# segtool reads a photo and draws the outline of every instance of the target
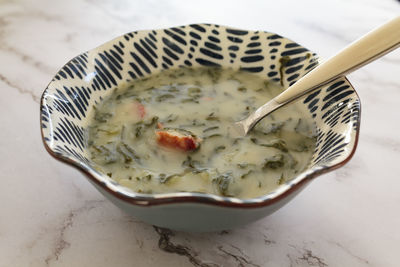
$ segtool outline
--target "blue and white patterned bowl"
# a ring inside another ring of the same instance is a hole
[[[165,70],[182,67],[217,66],[246,70],[260,76],[280,83],[286,87],[292,84],[319,63],[316,54],[296,43],[279,35],[267,32],[240,30],[217,25],[197,24],[166,29],[131,32],[106,43],[94,49],[79,55],[62,67],[49,84],[41,97],[41,129],[43,141],[46,149],[54,157],[81,170],[92,184],[107,198],[124,211],[144,221],[158,226],[187,231],[210,231],[233,228],[254,221],[272,213],[290,200],[315,177],[344,165],[352,156],[356,149],[360,122],[360,101],[354,89],[345,77],[339,79],[327,86],[304,97],[301,101],[308,109],[317,124],[317,146],[308,169],[267,195],[257,198],[244,200],[207,194],[181,192],[151,195],[136,193],[120,185],[105,175],[95,171],[89,158],[86,135],[90,114],[95,106],[118,86]]]

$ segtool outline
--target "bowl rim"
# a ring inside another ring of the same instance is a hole
[[[178,192],[173,193],[145,194],[133,192],[130,194],[116,190],[117,185],[113,183],[104,182],[105,174],[97,176],[84,165],[60,154],[50,148],[45,140],[42,124],[42,116],[39,116],[42,141],[46,150],[51,156],[57,160],[73,167],[83,174],[92,182],[116,198],[130,204],[143,207],[183,203],[193,203],[204,204],[213,206],[243,208],[259,208],[269,206],[287,197],[293,193],[299,190],[314,178],[321,175],[332,171],[348,163],[353,157],[358,145],[361,120],[361,101],[357,92],[346,76],[341,77],[350,85],[358,100],[359,104],[359,111],[357,121],[353,147],[348,156],[341,161],[331,166],[327,166],[311,169],[313,171],[296,177],[290,182],[297,180],[289,185],[288,183],[278,187],[283,189],[278,192],[274,190],[265,195],[256,198],[244,199],[233,197],[218,196],[210,193]],[[46,87],[41,96],[40,101],[40,115],[44,105],[47,92],[50,84],[54,81],[54,76]],[[120,35],[94,48],[88,51],[94,50],[122,37],[132,32]],[[241,29],[224,25],[204,23],[196,23],[196,25],[217,25],[221,27],[233,29]],[[77,57],[74,57],[63,65],[60,69],[67,65]],[[173,28],[174,26],[166,28],[154,29],[155,30],[161,30]],[[321,58],[317,57],[318,66],[321,62]],[[283,35],[282,37],[290,41],[295,42]],[[192,24],[186,24],[175,27],[187,26]],[[276,33],[268,31],[268,33],[274,34]],[[138,30],[142,32],[147,30]],[[275,195],[272,197],[267,197],[271,195]],[[253,32],[256,30],[248,30]]]

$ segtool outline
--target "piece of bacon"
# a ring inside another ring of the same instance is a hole
[[[144,105],[137,101],[135,101],[134,106],[135,109],[137,113],[141,119],[145,117],[146,113],[146,110]]]
[[[200,140],[197,138],[191,135],[185,135],[174,130],[161,130],[157,131],[156,132],[156,136],[158,144],[174,149],[184,151],[192,151],[198,148],[200,144]]]
[[[164,126],[161,122],[157,122],[157,129],[163,129],[164,127]]]

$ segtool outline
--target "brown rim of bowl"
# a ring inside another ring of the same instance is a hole
[[[44,138],[41,120],[41,116],[39,116],[42,141],[48,153],[57,160],[72,166],[74,167],[82,173],[91,181],[115,197],[127,203],[142,207],[180,203],[194,203],[205,204],[224,207],[249,208],[259,208],[271,205],[285,198],[291,194],[299,190],[314,178],[321,175],[329,172],[341,167],[350,161],[354,154],[358,145],[361,117],[361,102],[358,93],[350,82],[344,75],[343,77],[350,85],[359,100],[360,106],[360,110],[357,123],[357,129],[353,148],[349,155],[343,160],[335,165],[317,170],[307,175],[298,182],[273,198],[268,198],[262,201],[256,200],[257,198],[243,200],[238,198],[226,197],[218,196],[217,200],[213,194],[182,195],[171,196],[169,193],[166,197],[161,194],[156,198],[144,196],[130,196],[114,190],[101,181],[96,178],[74,161],[56,154],[47,144]],[[44,99],[44,97],[49,85],[54,80],[51,80],[42,94],[40,101],[40,113],[41,115]],[[240,202],[232,201],[233,200],[240,200]],[[67,65],[73,58],[63,66]],[[320,63],[320,58],[318,58],[318,63]]]

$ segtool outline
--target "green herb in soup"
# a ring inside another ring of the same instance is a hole
[[[188,192],[200,192],[242,198],[250,198],[264,195],[303,171],[308,164],[315,146],[314,127],[311,118],[302,105],[294,103],[275,112],[261,121],[246,137],[237,138],[232,132],[232,123],[241,119],[279,93],[282,89],[279,84],[271,83],[251,73],[227,69],[209,68],[188,69],[182,68],[178,70],[169,70],[117,89],[96,108],[89,131],[89,147],[92,159],[96,164],[95,168],[123,185],[141,193]]]

